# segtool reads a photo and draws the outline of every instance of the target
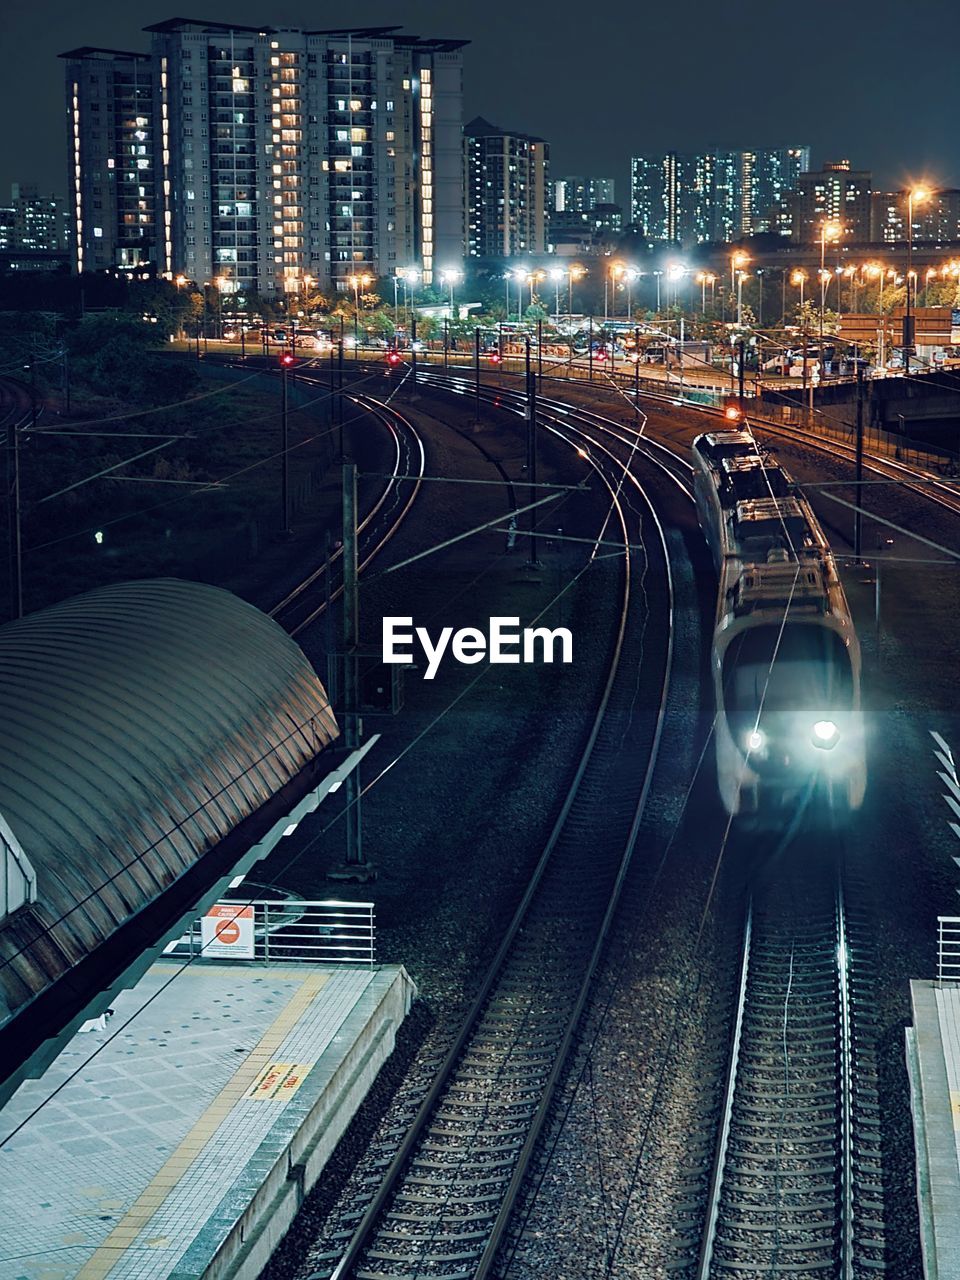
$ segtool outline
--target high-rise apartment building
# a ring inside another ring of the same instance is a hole
[[[713,150],[701,153],[668,152],[631,158],[631,218],[649,241],[688,244],[707,241],[731,241],[743,235],[766,231],[785,232],[784,200],[796,186],[800,176],[809,166],[809,147],[749,151]]]
[[[559,213],[588,213],[597,205],[613,205],[615,201],[615,180],[611,178],[587,178],[580,176],[567,176],[556,179],[552,184],[554,196],[552,211]]]
[[[543,139],[520,133],[506,131],[478,117],[464,127],[465,233],[467,254],[481,257],[508,257],[525,253],[546,251],[548,219],[547,202],[549,159],[549,146]]]
[[[78,271],[129,269],[157,261],[156,154],[154,122],[154,78],[150,55],[84,46],[61,56],[66,60],[68,147],[68,199],[70,207],[73,261]]]
[[[913,204],[913,242],[934,243],[960,242],[960,189],[934,190],[924,199]],[[907,241],[908,191],[892,192],[872,192],[870,196],[870,240],[877,243],[903,243]]]
[[[401,35],[396,27],[309,31],[176,18],[147,27],[153,39],[149,55],[85,48],[65,54],[70,125],[75,257],[78,269],[129,268],[150,262],[162,275],[217,282],[223,292],[299,293],[309,284],[349,291],[351,275],[389,275],[399,266],[418,266],[429,285],[439,266],[462,258],[462,42]]]
[[[28,251],[40,251],[61,253],[68,250],[69,228],[64,199],[54,194],[41,194],[37,186],[33,184],[12,183],[11,192],[11,209],[13,218],[12,237],[12,247]]]
[[[851,243],[864,243],[870,241],[871,175],[868,171],[852,171],[848,160],[824,164],[823,170],[802,174],[790,201],[793,241],[803,244],[813,244],[819,239],[825,221],[840,221],[845,240]]]

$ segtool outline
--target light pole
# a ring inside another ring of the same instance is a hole
[[[711,288],[711,305],[713,306],[715,302],[715,298],[716,274],[709,272],[700,272],[696,277],[696,282],[701,285],[702,295],[702,312],[705,316],[706,304],[706,288],[708,284]]]
[[[806,272],[801,269],[795,269],[791,276],[791,284],[799,288],[799,307],[802,314],[804,302],[804,286],[808,277]]]
[[[824,220],[821,227],[820,246],[820,282],[821,290],[819,320],[819,343],[818,366],[822,383],[824,370],[823,346],[824,332],[824,317],[826,293],[826,280],[829,276],[825,269],[825,248],[828,240],[833,241],[838,240],[841,233],[841,224],[834,220]]]
[[[607,279],[605,278],[604,300],[605,304],[604,313],[604,322],[607,323],[610,317],[611,306],[615,316],[616,312],[616,305],[615,292],[617,280],[624,275],[626,268],[622,263],[613,263],[609,268],[608,274],[611,298],[611,303],[608,307],[608,298]]]
[[[587,273],[587,269],[577,264],[572,264],[567,272],[568,278],[568,312],[573,315],[572,296],[572,287],[574,280],[579,280]]]
[[[560,284],[564,277],[565,273],[563,269],[558,267],[552,267],[549,274],[555,285],[555,317],[554,319],[555,327],[559,327],[559,312]]]
[[[518,306],[517,321],[518,325],[522,323],[522,289],[530,274],[527,270],[519,269],[512,273],[517,285],[517,300]]]
[[[686,274],[686,267],[680,264],[674,264],[668,268],[668,280],[673,286],[673,299],[675,307],[678,303],[678,295],[679,283]]]
[[[661,307],[661,278],[663,274],[662,269],[652,272],[656,279],[656,309],[659,317]]]
[[[736,283],[737,293],[737,327],[742,328],[742,287],[743,269],[750,260],[748,255],[740,250],[731,255],[731,291]]]
[[[440,273],[440,281],[441,285],[447,284],[449,287],[449,294],[451,319],[454,319],[454,286],[460,279],[463,273],[458,269],[454,268],[450,268]]]
[[[908,207],[908,265],[906,281],[906,302],[902,336],[904,352],[904,374],[909,376],[910,357],[914,349],[914,320],[911,314],[911,280],[913,276],[912,263],[913,239],[914,230],[913,223],[913,214],[914,204],[922,203],[929,198],[930,192],[922,186],[908,189],[907,203]]]
[[[361,286],[365,289],[372,281],[370,274],[350,275],[348,279],[354,290],[355,300],[354,325],[354,360],[356,360],[359,345],[358,332],[358,318],[360,306],[360,290]]]
[[[625,270],[624,277],[627,293],[627,318],[632,320],[632,292],[633,284],[639,279],[642,274],[638,269],[630,267]]]

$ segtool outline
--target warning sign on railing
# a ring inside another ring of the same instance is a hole
[[[201,937],[202,955],[207,958],[253,959],[255,938],[254,921],[254,909],[252,905],[243,906],[233,903],[216,903],[201,920]]]

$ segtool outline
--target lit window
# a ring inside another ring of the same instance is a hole
[[[362,110],[362,104],[361,100],[357,99],[350,99],[350,110],[355,112]]]
[[[402,88],[405,90],[409,90],[411,86],[410,80],[408,78],[404,78],[402,82]]]
[[[103,234],[103,229],[99,227],[94,227],[93,230],[94,237],[98,238],[102,238]]]

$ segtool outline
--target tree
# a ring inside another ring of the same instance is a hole
[[[795,309],[793,323],[799,328],[813,335],[820,335],[820,311],[819,306],[814,306],[809,299],[805,299],[802,308],[798,305]],[[839,319],[836,311],[825,309],[823,313],[823,333],[833,335],[837,334],[839,327]]]

